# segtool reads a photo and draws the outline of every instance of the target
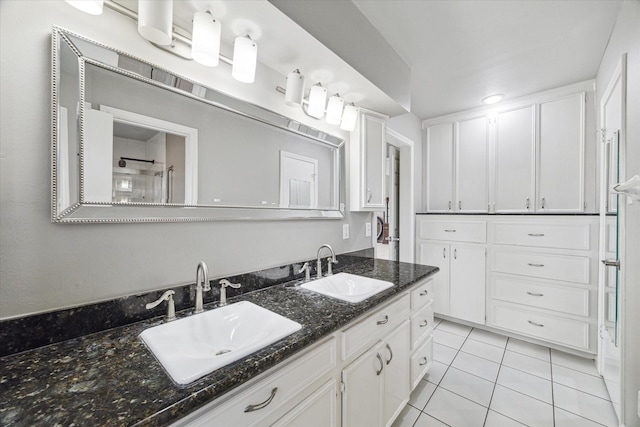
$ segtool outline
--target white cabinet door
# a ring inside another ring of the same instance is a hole
[[[486,251],[484,247],[458,245],[452,245],[450,249],[451,253],[450,266],[450,315],[457,318],[481,324],[485,324],[485,279]]]
[[[342,401],[342,425],[353,427],[368,427],[381,426],[383,415],[384,384],[383,379],[384,362],[382,354],[383,344],[380,342],[357,359],[342,371],[342,380],[345,386]]]
[[[579,212],[584,211],[584,92],[563,98],[539,104],[539,160],[537,202],[538,210],[545,211],[562,212],[566,211]]]
[[[525,212],[534,210],[535,157],[534,122],[535,118],[533,105],[521,108],[502,112],[497,115],[496,126],[495,149],[495,212]]]
[[[389,426],[401,411],[409,400],[410,392],[410,322],[406,321],[392,332],[385,340],[382,352],[385,364],[384,371],[385,379],[384,392],[384,400],[383,425]]]
[[[487,119],[485,116],[457,122],[456,143],[456,197],[455,210],[462,212],[487,212],[488,208],[488,126]]]
[[[433,306],[434,313],[439,314],[448,315],[450,311],[449,298],[449,244],[431,243],[422,242],[419,245],[418,263],[439,267],[440,271],[433,276],[434,301]]]
[[[454,144],[452,123],[445,123],[427,128],[427,138],[425,158],[426,162],[426,190],[427,200],[426,207],[427,211],[432,212],[442,211],[443,212],[451,211],[453,207],[453,180],[454,176],[453,163],[453,148]]]
[[[272,427],[336,427],[337,421],[336,399],[337,391],[337,384],[335,379],[332,379],[295,407],[282,418],[272,425]]]
[[[360,111],[358,127],[351,135],[350,144],[350,211],[380,211],[385,209],[385,171],[386,149],[386,116],[380,115],[373,112]]]

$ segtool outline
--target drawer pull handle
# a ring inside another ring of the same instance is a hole
[[[539,327],[544,327],[544,325],[542,324],[536,323],[529,320],[528,319],[528,323],[534,326]]]
[[[246,413],[251,412],[262,409],[269,405],[272,401],[277,393],[278,389],[277,387],[274,387],[271,392],[270,396],[265,401],[258,404],[253,405],[249,405],[245,408],[244,412]]]
[[[379,376],[383,370],[384,366],[383,360],[382,359],[379,353],[376,354],[377,358],[380,364],[380,369],[376,371],[376,375]]]
[[[387,315],[385,315],[383,320],[379,320],[377,321],[377,325],[382,325],[388,323],[389,319],[389,316]]]
[[[544,294],[538,293],[526,292],[527,294],[531,296],[540,297],[544,296]]]
[[[391,348],[389,344],[387,342],[386,347],[389,353],[389,358],[386,362],[387,365],[392,361],[393,357],[393,353]]]
[[[428,294],[428,290],[425,290],[421,292],[420,291],[419,296],[427,296]]]
[[[543,233],[528,233],[528,236],[533,237],[543,237],[546,235]]]
[[[455,233],[456,231],[456,229],[446,229],[443,231],[450,233]]]
[[[428,361],[427,357],[423,357],[419,363],[420,366],[423,366],[427,364],[428,362]]]
[[[544,264],[530,263],[528,263],[529,266],[534,267],[544,267]]]
[[[446,258],[446,248],[447,247],[443,248],[443,258]]]
[[[423,320],[425,321],[418,326],[421,327],[426,327],[428,325],[428,321],[427,320]]]

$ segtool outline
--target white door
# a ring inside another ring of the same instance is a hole
[[[487,212],[488,208],[488,126],[487,119],[485,116],[457,122],[456,143],[456,177],[455,181],[456,189],[456,210],[462,212]]]
[[[399,222],[400,204],[399,195],[400,197],[400,152],[396,147],[389,145],[388,150],[389,154],[387,160],[387,195],[388,199],[387,204],[387,219],[389,226],[388,245],[389,255],[388,259],[395,261],[399,260],[400,226]]]
[[[83,202],[112,202],[113,152],[113,115],[93,109],[86,108],[84,120],[83,161],[84,161],[83,190]]]
[[[427,128],[426,161],[426,195],[427,199],[426,208],[428,212],[447,212],[452,210],[453,198],[453,179],[454,175],[453,164],[453,123],[445,123]]]
[[[482,247],[458,245],[452,245],[450,249],[450,315],[457,318],[481,324],[485,324],[485,279],[486,249]]]
[[[371,208],[382,208],[385,204],[384,196],[386,147],[386,123],[385,119],[371,115],[362,114],[362,131],[364,159],[363,169],[364,183],[364,207]]]
[[[440,271],[435,274],[433,278],[434,298],[433,308],[434,313],[446,315],[450,314],[450,310],[449,255],[449,244],[429,243],[420,243],[419,248],[419,254],[418,263],[439,267]]]
[[[535,117],[533,105],[521,108],[498,113],[496,123],[495,154],[495,212],[525,212],[534,210],[535,159],[534,128]]]
[[[281,151],[280,197],[280,203],[281,207],[290,208],[317,208],[318,172],[318,163],[317,159],[310,158],[289,152]]]
[[[384,361],[381,352],[383,344],[379,343],[353,362],[342,371],[342,379],[345,389],[343,394],[342,405],[343,426],[362,427],[381,426],[383,414],[383,379]]]
[[[385,376],[384,391],[385,389],[383,425],[388,426],[391,420],[395,418],[402,410],[408,401],[410,394],[410,321],[405,321],[402,325],[395,329],[385,340],[382,352],[385,365],[384,372]]]
[[[538,153],[539,159],[537,197],[536,202],[539,210],[543,211],[564,212],[584,212],[584,117],[585,93],[580,93],[563,98],[539,104],[539,131],[540,135]]]

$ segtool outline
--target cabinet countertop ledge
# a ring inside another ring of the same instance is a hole
[[[358,304],[351,304],[285,284],[277,285],[236,297],[229,302],[249,301],[282,315],[301,324],[301,330],[263,349],[212,373],[186,386],[177,386],[169,377],[138,336],[144,329],[160,324],[161,318],[152,319],[0,358],[0,426],[66,425],[123,426],[161,426],[170,424],[334,332],[403,291],[420,280],[437,272],[439,268],[415,264],[369,259],[338,271],[343,271],[393,282],[395,286]],[[183,311],[178,317],[186,316],[191,311]],[[215,308],[215,304],[209,304],[206,309]]]

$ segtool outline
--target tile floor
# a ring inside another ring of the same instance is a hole
[[[617,419],[602,378],[598,375],[594,361],[578,357],[551,349],[436,318],[437,325],[434,331],[434,361],[429,372],[414,391],[408,404],[392,427],[439,427],[443,426],[460,427],[504,427],[519,426],[544,427],[572,427],[617,426]]]

